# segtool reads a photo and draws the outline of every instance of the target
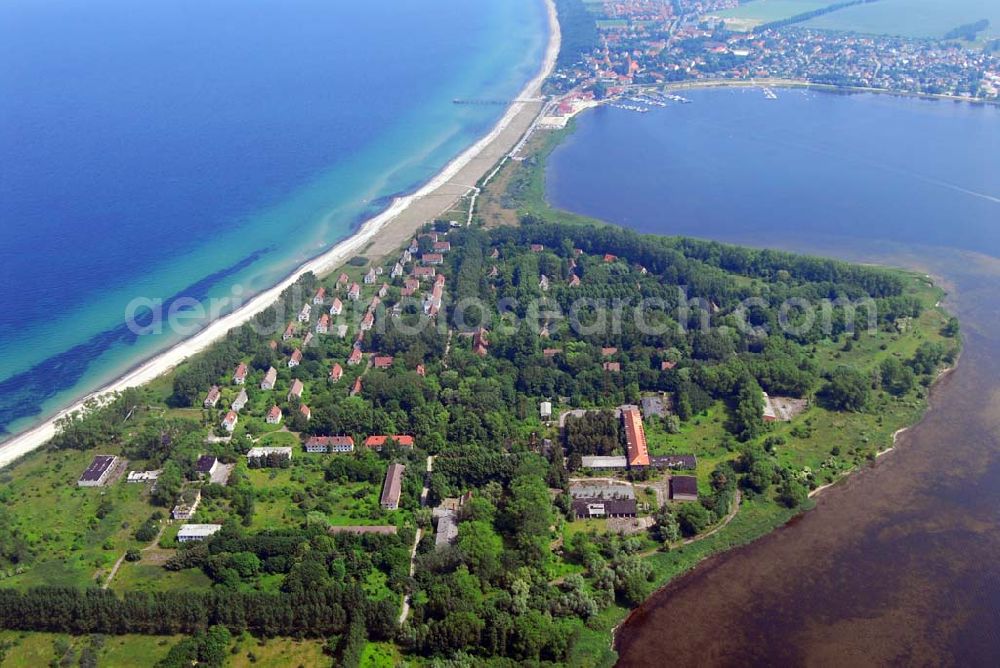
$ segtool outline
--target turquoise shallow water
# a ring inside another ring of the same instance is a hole
[[[395,195],[415,190],[491,127],[503,113],[503,106],[453,105],[452,98],[510,98],[537,72],[548,36],[542,0],[482,0],[472,12],[465,0],[374,0],[364,3],[303,0],[242,3],[235,0],[130,3],[122,0],[32,2],[12,0],[0,6],[0,174],[0,382],[0,433],[21,429],[177,340],[176,335],[134,337],[123,326],[126,305],[136,297],[173,301],[186,296],[200,300],[229,295],[238,284],[244,298],[273,284],[295,267],[346,236],[362,220],[378,212]]]

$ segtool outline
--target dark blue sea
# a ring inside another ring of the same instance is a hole
[[[825,240],[860,247],[873,241],[960,248],[1000,256],[1000,108],[872,94],[840,94],[797,89],[777,90],[778,100],[768,100],[759,89],[718,89],[684,92],[693,103],[657,108],[645,114],[604,106],[581,116],[575,133],[551,155],[547,176],[547,194],[553,205],[646,232],[694,236],[752,244],[822,250]]]
[[[135,297],[170,300],[226,295],[238,283],[247,295],[271,286],[303,261],[322,252],[397,195],[414,190],[485,133],[501,117],[504,107],[454,105],[453,98],[511,98],[538,72],[548,35],[543,1],[537,0],[408,0],[257,0],[251,3],[234,0],[5,0],[0,6],[0,318],[0,434],[24,427],[177,340],[168,334],[135,338],[122,326],[125,307]]]

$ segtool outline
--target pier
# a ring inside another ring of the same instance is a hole
[[[451,102],[458,105],[489,105],[508,106],[517,103],[541,103],[546,100],[543,98],[535,98],[513,99],[504,100],[502,99],[464,99],[456,98]]]

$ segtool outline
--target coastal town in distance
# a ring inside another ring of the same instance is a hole
[[[600,106],[637,114],[689,103],[693,88],[738,85],[774,101],[790,87],[912,96],[987,108],[1000,102],[1000,27],[986,18],[944,26],[931,37],[921,27],[890,34],[849,21],[858,8],[897,0],[540,0],[549,15],[549,42],[541,72],[515,99],[446,98],[450,106],[492,105],[507,113],[474,162],[461,164],[428,193],[395,200],[381,227],[362,223],[330,263],[287,276],[277,295],[226,314],[232,324],[137,383],[121,382],[53,420],[45,438],[7,457],[0,441],[0,666],[226,666],[464,667],[667,665],[670,658],[620,663],[618,634],[654,596],[707,561],[772,534],[813,510],[822,494],[878,466],[931,407],[931,393],[963,357],[964,327],[945,301],[950,287],[926,272],[683,237],[645,234],[556,208],[545,197],[546,162],[585,112]],[[713,656],[677,665],[743,665],[741,658]],[[662,631],[682,644],[683,628]]]

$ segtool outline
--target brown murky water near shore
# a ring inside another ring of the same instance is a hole
[[[962,321],[965,350],[955,370],[938,381],[931,395],[931,408],[922,422],[901,436],[896,450],[818,497],[816,508],[749,546],[712,558],[655,594],[622,625],[615,640],[621,666],[790,665],[833,666],[904,665],[1000,666],[1000,259],[945,249],[858,249],[847,246],[796,246],[796,250],[916,268],[934,275],[950,292],[946,304]]]

